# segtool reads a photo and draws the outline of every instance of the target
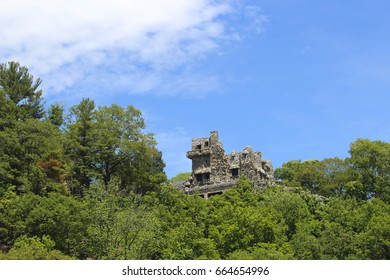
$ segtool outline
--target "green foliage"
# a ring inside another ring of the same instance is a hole
[[[290,161],[282,165],[282,167],[275,170],[275,175],[276,179],[280,180],[289,187],[305,188],[313,193],[325,196],[344,196],[346,191],[345,184],[355,180],[355,175],[347,162],[338,158],[330,158],[322,161],[315,160],[305,161]]]
[[[359,233],[358,239],[358,243],[359,253],[358,257],[364,259],[384,259],[389,260],[390,258],[390,205],[384,202],[379,199],[374,199],[364,206],[366,211],[362,213],[365,214],[364,230]]]
[[[0,86],[0,132],[1,132],[8,128],[12,128],[16,121],[17,108],[16,104],[9,99],[3,89]]]
[[[282,214],[283,219],[288,228],[286,235],[290,240],[296,232],[298,222],[303,220],[310,216],[309,209],[305,201],[299,194],[291,192],[286,192],[278,190],[271,192],[266,192],[264,195],[264,199],[267,206],[277,210],[278,212]]]
[[[83,99],[80,104],[70,108],[71,115],[70,116],[71,120],[70,120],[66,130],[66,152],[72,163],[72,179],[70,188],[72,193],[78,195],[83,195],[84,191],[88,189],[91,183],[94,174],[92,170],[93,160],[93,138],[92,134],[93,124],[93,112],[95,108],[95,102],[89,99]]]
[[[212,240],[204,237],[204,234],[202,228],[197,227],[196,223],[190,221],[186,221],[176,227],[172,228],[166,235],[165,247],[162,252],[162,259],[173,259],[177,260],[184,259],[218,259],[219,255]]]
[[[237,251],[241,252],[248,250],[260,243],[283,244],[287,239],[286,232],[287,228],[281,214],[273,208],[269,207],[264,203],[262,194],[257,194],[253,192],[251,183],[246,179],[240,179],[237,187],[225,192],[224,196],[213,196],[209,201],[208,225],[207,232],[208,236],[213,239],[222,258],[231,258],[232,254]]]
[[[388,203],[390,202],[390,143],[386,143],[381,141],[371,141],[367,139],[359,139],[350,145],[350,151],[351,156],[349,160],[352,164],[352,168],[360,175],[360,181],[362,184],[362,190],[361,190],[366,198],[377,197]]]
[[[20,194],[31,191],[38,194],[44,194],[51,191],[66,192],[64,185],[66,167],[61,140],[60,132],[50,123],[33,119],[28,119],[15,123],[14,128],[5,128],[0,134],[1,147],[0,152],[0,194],[10,187],[15,186]]]
[[[56,193],[51,193],[48,197],[44,197],[33,194],[26,194],[19,197],[10,191],[6,198],[1,200],[0,215],[3,231],[7,233],[1,245],[7,247],[11,247],[14,241],[24,235],[41,237],[48,236],[55,242],[55,248],[67,254],[72,254],[79,257],[83,255],[81,245],[84,237],[85,229],[85,211],[79,201],[72,197]]]
[[[16,128],[19,140],[19,150],[17,154],[20,161],[19,171],[21,171],[20,178],[21,182],[15,182],[15,185],[22,185],[22,191],[32,191],[37,194],[44,194],[51,191],[66,192],[62,185],[63,181],[62,175],[65,173],[64,161],[62,151],[61,136],[52,124],[31,119],[19,123]]]
[[[59,128],[65,123],[64,114],[64,109],[60,104],[56,103],[57,104],[52,104],[48,110],[48,114],[47,118],[49,121],[51,123],[57,127]]]
[[[29,118],[39,119],[43,117],[44,113],[41,95],[42,95],[42,91],[38,89],[41,83],[40,79],[35,80],[26,67],[22,66],[16,62],[10,62],[7,64],[0,64],[0,94],[1,96],[0,110],[6,113],[10,113],[14,120],[19,120]],[[5,103],[5,107],[1,106]]]
[[[61,251],[54,249],[54,242],[47,236],[43,236],[41,240],[35,236],[33,237],[21,236],[15,243],[12,249],[8,253],[4,254],[0,253],[0,260],[69,260],[73,258],[64,254]]]
[[[288,242],[280,245],[268,243],[259,243],[247,250],[239,250],[235,251],[227,256],[227,259],[232,260],[285,260],[294,259],[293,249],[291,247]]]
[[[114,177],[120,180],[121,188],[124,194],[134,191],[144,194],[148,191],[154,190],[157,186],[166,180],[163,170],[164,166],[160,153],[155,147],[156,143],[152,134],[146,134],[141,131],[146,127],[140,111],[129,105],[126,109],[114,104],[110,107],[104,106],[96,109],[93,101],[89,99],[83,99],[80,104],[71,108],[71,121],[68,126],[67,134],[68,138],[68,153],[73,162],[73,175],[72,192],[82,195],[90,186],[93,181],[102,180],[106,188]]]
[[[160,223],[153,209],[149,209],[141,204],[141,197],[134,194],[125,198],[119,195],[119,189],[117,183],[110,183],[107,189],[104,185],[96,185],[92,186],[84,200],[88,218],[86,233],[87,234],[85,242],[88,256],[95,259],[153,259],[158,251],[160,239]]]
[[[173,177],[169,180],[169,184],[176,187],[180,187],[184,182],[190,178],[191,174],[191,172],[183,172],[185,173],[180,173]]]
[[[374,197],[381,198],[384,202],[389,202],[390,196],[390,144],[379,141],[372,141],[365,139],[359,139],[351,144],[350,151],[351,157],[344,160],[337,158],[325,159],[321,161],[316,160],[306,161],[291,161],[284,163],[282,167],[275,170],[275,177],[281,184],[286,185],[291,188],[304,188],[316,194],[328,197],[348,197],[355,198],[359,200],[368,200]]]

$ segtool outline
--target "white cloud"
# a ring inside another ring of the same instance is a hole
[[[95,75],[103,75],[111,78],[115,77],[115,82],[128,78],[130,84],[139,82],[138,86],[131,88],[135,91],[148,91],[160,84],[165,72],[170,70],[218,48],[219,40],[226,36],[224,23],[218,18],[230,12],[229,1],[201,0],[93,0],[1,0],[0,19],[0,57],[2,61],[16,60],[29,67],[34,75],[42,77],[50,91],[60,92],[80,81],[91,79]]]

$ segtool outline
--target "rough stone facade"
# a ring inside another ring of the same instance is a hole
[[[192,150],[187,153],[187,157],[192,160],[192,173],[189,179],[183,184],[182,188],[186,193],[191,194],[198,192],[204,197],[222,193],[227,189],[236,184],[237,180],[240,176],[244,176],[251,180],[257,187],[262,188],[274,183],[273,168],[271,162],[262,158],[261,152],[254,152],[252,148],[248,146],[241,152],[234,152],[226,156],[222,143],[218,140],[218,131],[212,131],[209,138],[198,138],[192,139]]]

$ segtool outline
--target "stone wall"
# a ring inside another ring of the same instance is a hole
[[[273,174],[273,168],[270,161],[263,159],[260,152],[254,152],[250,146],[245,147],[242,152],[237,152],[233,151],[230,155],[226,155],[222,144],[219,140],[218,131],[212,131],[209,138],[194,138],[192,141],[192,150],[187,153],[187,157],[192,160],[192,173],[190,178],[185,182],[181,188],[187,193],[192,194],[197,191],[205,197],[218,193],[220,193],[234,185],[240,176],[244,176],[251,180],[256,186],[262,188],[273,183],[274,179]]]

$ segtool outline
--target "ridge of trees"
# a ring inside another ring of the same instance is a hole
[[[39,79],[34,79],[27,69],[15,62],[0,65],[0,259],[390,259],[390,143],[359,138],[351,144],[348,159],[335,158],[307,161],[288,161],[275,170],[276,184],[258,192],[247,178],[240,178],[236,186],[222,194],[206,200],[197,195],[189,196],[177,190],[176,186],[187,177],[188,173],[179,174],[168,181],[164,173],[164,163],[152,134],[145,132],[145,122],[140,111],[132,106],[97,106],[93,100],[86,98],[68,110],[57,104],[50,105],[45,111]]]

